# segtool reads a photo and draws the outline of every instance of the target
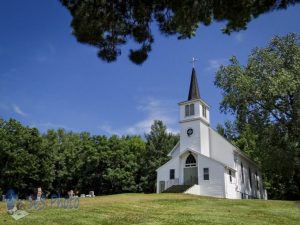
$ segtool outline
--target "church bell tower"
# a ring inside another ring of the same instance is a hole
[[[210,156],[209,143],[209,128],[210,124],[209,111],[209,106],[206,102],[201,99],[199,90],[198,85],[196,73],[194,66],[193,65],[192,71],[189,90],[188,96],[187,100],[179,103],[180,111],[180,153],[188,149],[193,151],[198,152],[209,157]]]

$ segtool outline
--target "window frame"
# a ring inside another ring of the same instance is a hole
[[[195,107],[194,103],[189,104],[185,105],[185,117],[187,117],[195,115]]]
[[[175,169],[170,169],[169,174],[169,179],[171,180],[175,179]],[[173,177],[173,178],[172,179],[172,177]]]
[[[189,111],[189,105],[185,105],[185,116],[188,117],[190,113],[189,114],[190,109]]]
[[[185,161],[185,167],[196,167],[197,166],[197,162],[195,157],[191,152],[187,157]],[[188,159],[193,159],[190,157],[193,157],[194,162],[188,162],[187,163]]]
[[[241,164],[241,170],[242,180],[242,184],[244,184],[244,170],[243,172],[244,169],[242,161]]]
[[[203,103],[202,105],[202,116],[205,118],[207,118],[207,108]]]
[[[210,168],[207,167],[203,168],[203,180],[209,180],[209,169]]]
[[[194,104],[190,104],[189,107],[190,107],[189,112],[190,112],[190,116],[196,115],[195,114],[195,108]]]
[[[250,186],[252,189],[252,176],[251,169],[249,166],[248,170],[249,176],[249,180]]]
[[[257,172],[255,173],[256,179],[256,189],[259,190],[259,183],[258,176]]]

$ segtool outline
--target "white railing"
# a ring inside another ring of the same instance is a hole
[[[172,179],[167,181],[166,184],[166,189],[174,185],[179,185],[179,178],[175,178],[177,179]]]

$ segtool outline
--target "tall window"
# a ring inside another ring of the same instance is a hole
[[[194,156],[190,153],[186,160],[185,166],[188,167],[195,167],[196,165],[196,160]]]
[[[249,170],[249,178],[250,186],[252,189],[252,176],[250,166],[248,172]]]
[[[229,170],[229,175],[230,183],[232,183],[232,172],[233,171]]]
[[[185,108],[185,116],[188,117],[186,116],[191,116],[195,114],[194,105],[195,104],[188,104],[190,105],[186,105]]]
[[[256,187],[258,191],[259,188],[259,184],[257,172],[255,173],[256,181]]]
[[[187,106],[186,104],[185,109],[185,116],[189,116],[190,114],[190,110],[188,109],[190,109],[188,104]]]
[[[175,169],[170,169],[170,180],[173,179],[175,179]]]
[[[194,109],[194,104],[190,104],[190,116],[195,114]]]
[[[243,172],[244,168],[242,162],[241,165],[241,173],[242,179],[242,183],[244,183],[244,170]]]
[[[205,180],[209,180],[209,168],[203,168],[203,179]]]
[[[207,118],[207,107],[204,105],[202,105],[202,114],[204,118]]]

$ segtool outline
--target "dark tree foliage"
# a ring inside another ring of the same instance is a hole
[[[145,135],[146,137],[146,150],[144,158],[143,158],[141,167],[143,171],[142,182],[142,189],[146,192],[155,192],[156,188],[156,169],[160,167],[170,159],[167,155],[169,153],[179,140],[179,136],[168,132],[166,127],[162,121],[156,120],[151,127],[150,133]]]
[[[24,127],[17,121],[12,119],[7,122],[1,119],[0,120],[0,189],[4,190],[8,190],[9,188],[13,188],[24,193],[32,192],[34,188],[42,184],[47,186],[51,186],[51,184],[54,179],[53,168],[50,154],[45,149],[41,148],[43,141],[37,129],[35,128],[28,128]]]
[[[70,12],[73,18],[71,25],[73,29],[73,33],[79,42],[88,44],[94,46],[99,49],[98,56],[103,60],[110,62],[115,61],[121,53],[121,46],[126,44],[129,40],[133,40],[138,45],[138,49],[130,49],[129,57],[131,61],[137,64],[143,63],[147,58],[154,40],[151,28],[153,24],[157,24],[161,33],[166,36],[171,35],[175,35],[180,39],[192,38],[195,34],[200,24],[209,25],[214,21],[226,21],[227,23],[223,29],[223,33],[230,34],[231,32],[246,29],[247,24],[253,19],[264,13],[279,9],[283,9],[300,1],[298,0],[241,0],[237,1],[229,0],[224,1],[216,0],[182,0],[178,1],[170,0],[154,0],[150,1],[140,0],[123,1],[117,0],[59,0]]]
[[[146,134],[146,141],[139,136],[122,136],[124,137],[113,136],[109,138],[101,135],[92,135],[86,132],[77,133],[67,132],[63,129],[54,130],[50,129],[46,133],[41,135],[36,128],[25,127],[17,121],[12,119],[6,121],[0,118],[0,195],[8,190],[12,188],[19,193],[19,197],[23,198],[35,193],[37,187],[41,186],[45,193],[59,193],[65,196],[69,190],[79,191],[81,193],[87,193],[92,190],[97,194],[108,194],[126,192],[145,192],[154,191],[155,187],[156,169],[165,162],[168,153],[176,142],[173,135],[166,133],[166,128],[161,121],[156,121],[153,126],[150,134]],[[150,160],[153,164],[149,165]],[[146,185],[152,185],[150,188]]]
[[[216,77],[215,83],[223,92],[223,99],[221,103],[221,110],[225,112],[232,112],[236,117],[234,123],[229,123],[225,124],[225,129],[219,128],[219,132],[230,138],[234,143],[246,152],[260,164],[266,177],[265,184],[269,192],[270,198],[293,199],[300,199],[300,39],[298,35],[294,34],[289,34],[283,37],[276,36],[272,39],[267,47],[254,49],[249,57],[248,62],[246,66],[242,66],[234,56],[231,60],[231,64],[227,66],[221,66]]]

